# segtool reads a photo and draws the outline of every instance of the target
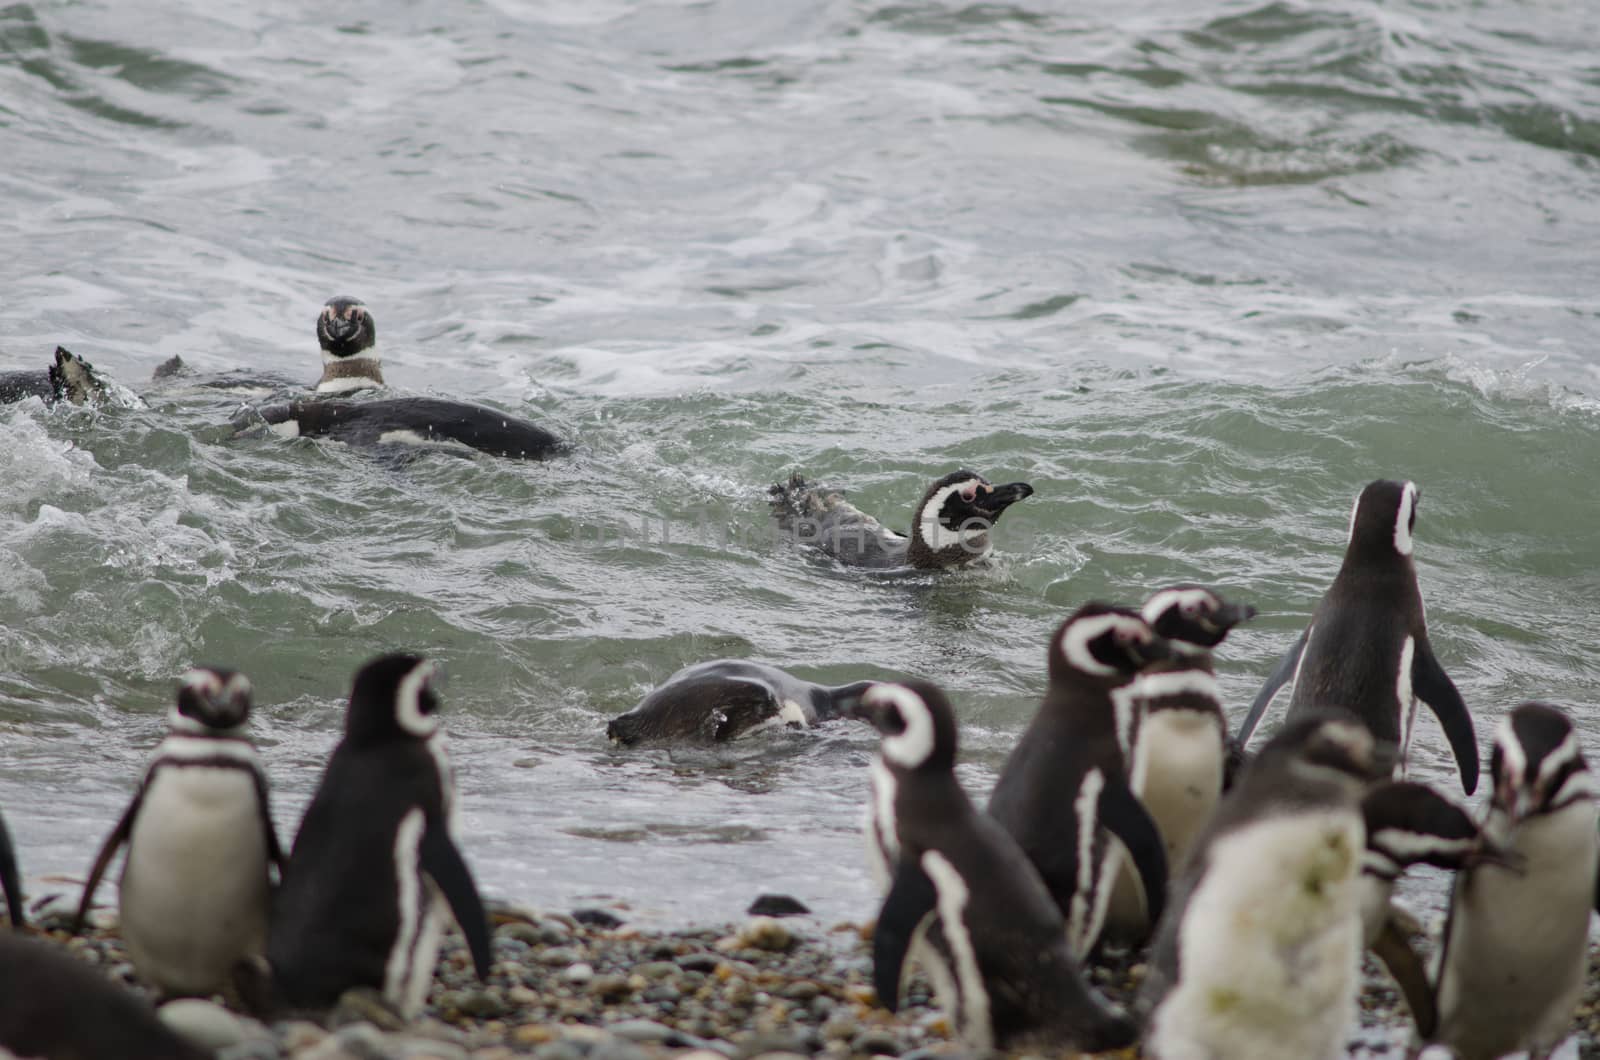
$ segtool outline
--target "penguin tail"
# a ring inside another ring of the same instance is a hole
[[[265,1021],[282,1012],[285,1007],[277,990],[272,967],[264,955],[254,954],[241,958],[235,962],[231,970],[232,984],[241,1009],[248,1014]]]

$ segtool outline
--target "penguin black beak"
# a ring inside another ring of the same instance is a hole
[[[1258,612],[1256,608],[1248,604],[1226,604],[1216,612],[1215,621],[1222,630],[1230,630],[1236,626],[1255,617]]]
[[[842,712],[853,719],[867,722],[881,734],[890,735],[903,731],[905,724],[890,698],[873,695],[877,684],[871,684],[857,694],[852,704]]]
[[[326,311],[323,318],[323,329],[329,339],[336,343],[343,343],[354,337],[360,331],[360,320],[357,314],[353,312],[347,316],[341,317],[330,311]]]
[[[1142,667],[1179,658],[1180,654],[1170,639],[1159,636],[1153,636],[1147,641],[1131,643],[1129,649],[1132,656]]]
[[[994,487],[990,492],[982,493],[972,502],[973,507],[984,513],[992,523],[1001,513],[1013,504],[1032,495],[1034,491],[1031,486],[1023,481]]]

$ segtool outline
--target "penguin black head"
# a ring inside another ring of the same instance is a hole
[[[1555,706],[1538,702],[1526,702],[1513,709],[1497,727],[1491,757],[1491,771],[1494,782],[1492,805],[1510,816],[1513,821],[1558,810],[1578,800],[1595,797],[1595,788],[1586,765],[1579,736],[1565,713]]]
[[[1365,487],[1356,500],[1351,516],[1349,540],[1346,552],[1350,555],[1411,557],[1413,549],[1413,534],[1420,489],[1411,481],[1376,480]]]
[[[1318,710],[1289,720],[1264,747],[1248,768],[1252,770],[1272,766],[1286,767],[1302,777],[1336,781],[1344,789],[1361,794],[1370,783],[1391,777],[1399,750],[1393,744],[1377,741],[1368,728],[1352,713],[1341,710]]]
[[[1009,506],[1033,494],[1032,486],[1022,481],[994,487],[981,474],[963,468],[945,475],[930,486],[919,505],[913,523],[913,537],[933,553],[964,549],[976,556],[986,550],[988,531]]]
[[[957,749],[957,729],[953,710],[946,696],[937,686],[925,681],[912,680],[901,683],[879,683],[871,685],[850,709],[850,716],[870,722],[882,734],[881,749],[884,761],[893,768],[906,771],[947,771],[953,768]]]
[[[53,362],[48,369],[48,376],[55,400],[81,405],[95,401],[104,394],[105,386],[90,363],[58,345],[55,349]]]
[[[1170,642],[1157,634],[1137,612],[1101,602],[1092,602],[1083,606],[1058,627],[1051,642],[1048,664],[1051,682],[1082,674],[1117,686],[1124,683],[1152,664],[1173,658],[1174,652]]]
[[[193,667],[180,676],[175,706],[169,715],[169,725],[173,730],[196,732],[233,729],[246,723],[252,704],[252,686],[245,674],[233,670],[207,667]]]
[[[440,723],[437,713],[440,703],[433,686],[438,664],[417,655],[400,653],[380,657],[369,662],[357,672],[352,689],[346,723],[346,739],[355,743],[376,743],[399,739],[427,739],[438,730]]]
[[[320,346],[326,355],[336,358],[352,357],[370,349],[375,345],[375,324],[371,315],[360,300],[349,296],[336,296],[325,303],[317,322],[317,333]]]
[[[1376,785],[1361,800],[1367,847],[1364,871],[1393,881],[1410,865],[1424,863],[1446,869],[1457,869],[1486,860],[1497,860],[1501,855],[1484,842],[1477,824],[1464,809],[1420,782],[1392,781]]]
[[[1234,626],[1253,617],[1257,609],[1247,604],[1228,603],[1213,591],[1202,586],[1183,584],[1160,590],[1147,599],[1140,614],[1156,633],[1174,642],[1177,647],[1191,645],[1209,649],[1219,644]]]

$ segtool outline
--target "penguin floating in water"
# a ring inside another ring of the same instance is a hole
[[[1178,881],[1152,950],[1140,1005],[1150,1013],[1144,1049],[1153,1060],[1282,1060],[1338,1060],[1345,1055],[1345,1036],[1355,1016],[1363,940],[1360,875],[1365,839],[1360,799],[1373,781],[1388,776],[1393,766],[1392,746],[1379,744],[1354,714],[1307,711],[1290,720],[1245,769],[1223,799]]]
[[[1491,756],[1492,798],[1482,831],[1516,858],[1513,864],[1482,863],[1465,868],[1457,876],[1435,976],[1438,1025],[1421,1033],[1424,1040],[1449,1046],[1460,1060],[1487,1060],[1526,1050],[1535,1058],[1546,1058],[1568,1034],[1585,987],[1590,914],[1596,903],[1595,883],[1600,861],[1600,806],[1593,774],[1587,769],[1579,734],[1563,711],[1545,703],[1527,702],[1516,707],[1497,727]]]
[[[498,410],[448,399],[408,397],[359,401],[303,400],[251,409],[233,419],[237,434],[248,433],[254,426],[264,424],[270,432],[281,437],[323,438],[361,447],[438,447],[473,450],[504,458],[538,460],[565,453],[571,447],[551,431]]]
[[[882,906],[874,936],[874,984],[880,1004],[897,1010],[906,955],[928,931],[938,930],[943,945],[918,950],[950,1022],[979,1055],[1000,1047],[1071,1048],[1095,1052],[1133,1045],[1138,1028],[1094,994],[1068,946],[1061,914],[1025,855],[1000,825],[973,807],[953,773],[958,737],[953,711],[943,693],[931,683],[914,681],[869,687],[853,712],[873,724],[882,736],[879,763],[891,786],[874,797],[886,813],[881,826],[894,834],[897,852],[892,886]]]
[[[46,405],[65,403],[82,405],[98,403],[107,393],[107,385],[90,363],[58,345],[53,353],[53,363],[44,370],[0,372],[0,403],[11,403],[38,396]]]
[[[988,804],[988,812],[1013,836],[1035,866],[1065,918],[1070,948],[1079,959],[1086,959],[1100,937],[1115,878],[1126,852],[1136,869],[1152,921],[1159,918],[1166,894],[1168,869],[1160,830],[1130,787],[1128,768],[1138,708],[1135,681],[1142,672],[1174,655],[1169,641],[1157,635],[1137,612],[1097,602],[1084,605],[1057,629],[1048,648],[1048,687],[1036,715],[1004,764]]]
[[[257,963],[242,966],[240,989],[251,1008],[269,1013],[278,1008],[313,1009],[330,1007],[351,987],[374,987],[406,1019],[419,1013],[433,979],[447,902],[465,937],[479,978],[487,978],[491,958],[489,925],[474,879],[453,838],[456,791],[437,711],[440,704],[432,685],[436,665],[414,654],[392,654],[370,661],[355,675],[343,739],[334,750],[302,822],[273,907],[266,951],[267,976]]]
[[[326,397],[384,387],[374,319],[360,300],[349,296],[337,296],[327,301],[318,316],[316,330],[323,366],[322,376],[313,387],[316,394]],[[247,396],[260,396],[302,389],[304,385],[279,375],[235,371],[204,378],[188,385],[202,390]],[[158,383],[176,381],[192,374],[189,366],[176,354],[156,368],[152,380]]]
[[[981,474],[965,469],[949,473],[929,486],[913,515],[909,537],[890,530],[836,493],[822,491],[797,473],[770,488],[771,506],[778,525],[797,542],[812,545],[846,565],[877,569],[907,568],[933,570],[965,566],[985,558],[992,550],[989,531],[1009,506],[1033,494],[1033,488],[1023,481],[994,487]]]
[[[681,739],[702,742],[724,742],[777,726],[802,729],[843,717],[871,682],[865,681],[834,687],[804,681],[780,669],[744,660],[725,659],[700,663],[681,669],[652,691],[631,710],[611,720],[606,735],[615,742],[629,746],[643,741]]]
[[[1239,731],[1239,745],[1243,747],[1280,687],[1292,680],[1294,687],[1287,717],[1322,707],[1349,709],[1357,714],[1378,739],[1398,745],[1402,769],[1413,733],[1417,701],[1425,702],[1440,721],[1455,756],[1464,790],[1472,794],[1478,782],[1479,759],[1472,719],[1458,691],[1432,652],[1412,554],[1419,488],[1412,482],[1377,480],[1363,489],[1352,512],[1347,550],[1337,577],[1313,613],[1309,625],[1265,682]]]
[[[1255,615],[1253,606],[1229,603],[1209,588],[1183,584],[1154,593],[1141,609],[1141,617],[1172,646],[1173,657],[1142,672],[1133,687],[1137,700],[1128,768],[1130,786],[1160,830],[1169,870],[1175,873],[1186,863],[1193,841],[1209,819],[1222,795],[1228,764],[1228,729],[1211,653],[1235,626]],[[1134,868],[1124,861],[1115,880],[1104,929],[1109,938],[1138,944],[1145,941],[1154,926]]]
[[[260,952],[265,945],[272,869],[282,870],[283,858],[271,817],[266,776],[244,731],[251,705],[251,684],[241,672],[195,667],[181,677],[176,702],[168,717],[169,733],[158,746],[132,801],[102,847],[89,874],[72,929],[80,931],[100,881],[121,846],[127,845],[119,898],[120,932],[139,975],[168,995],[208,995],[225,989],[236,961]]]

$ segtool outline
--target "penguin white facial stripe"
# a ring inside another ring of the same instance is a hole
[[[987,523],[965,527],[957,531],[948,530],[940,521],[939,516],[946,501],[954,494],[975,484],[976,480],[965,480],[942,488],[932,495],[922,509],[918,527],[921,538],[928,547],[936,552],[958,545],[965,545],[986,533],[990,527]]]
[[[436,715],[425,714],[421,708],[421,696],[428,683],[437,671],[437,664],[431,661],[422,661],[401,679],[396,693],[395,710],[397,723],[408,733],[419,738],[427,738],[439,728],[440,718]]]
[[[921,860],[922,867],[935,885],[939,915],[954,959],[956,974],[960,983],[963,1024],[970,1034],[987,1034],[991,1028],[989,999],[964,916],[970,892],[960,874],[944,855],[931,850],[924,853]]]
[[[1412,681],[1412,670],[1415,652],[1415,638],[1407,634],[1402,644],[1396,680],[1396,700],[1399,713],[1399,755],[1396,768],[1398,772],[1403,770],[1403,764],[1407,758],[1414,714],[1415,700]]]
[[[1403,556],[1410,556],[1413,552],[1413,541],[1410,527],[1417,496],[1417,487],[1409,481],[1404,484],[1394,530],[1394,546],[1397,553]]]
[[[1587,769],[1580,769],[1570,774],[1560,788],[1548,798],[1548,812],[1553,812],[1564,808],[1576,802],[1587,800],[1592,801],[1600,797],[1592,774]]]
[[[393,868],[396,875],[398,919],[398,931],[385,965],[384,998],[397,1001],[401,998],[411,980],[410,967],[421,926],[421,877],[419,867],[419,850],[426,817],[421,807],[415,807],[406,813],[396,831],[393,852]]]
[[[1089,648],[1090,643],[1108,633],[1121,630],[1141,641],[1149,640],[1149,627],[1143,621],[1119,614],[1089,615],[1068,624],[1061,637],[1059,649],[1066,660],[1072,667],[1082,672],[1097,675],[1111,675],[1118,672],[1115,668],[1097,660]]]
[[[1134,687],[1138,695],[1145,700],[1151,700],[1184,695],[1194,695],[1220,702],[1220,689],[1214,674],[1200,670],[1192,669],[1159,672],[1144,674],[1139,677]]]
[[[868,808],[866,826],[869,861],[874,871],[875,881],[881,890],[888,891],[899,855],[898,826],[894,808],[897,786],[893,773],[884,765],[880,757],[875,756],[869,764],[871,784],[871,801]]]
[[[1368,846],[1382,852],[1385,856],[1405,865],[1423,861],[1431,857],[1443,855],[1463,855],[1473,848],[1476,841],[1470,838],[1454,838],[1396,828],[1383,828],[1368,836]]]
[[[1557,747],[1543,757],[1539,766],[1536,783],[1540,786],[1545,786],[1571,763],[1581,758],[1582,750],[1576,731],[1570,731]]]
[[[1094,864],[1094,846],[1098,831],[1098,801],[1105,784],[1104,777],[1099,769],[1091,769],[1084,777],[1073,807],[1077,820],[1077,876],[1068,923],[1068,941],[1077,956],[1084,956],[1090,943],[1095,895]]]
[[[935,734],[932,714],[925,702],[910,689],[899,685],[879,684],[868,690],[863,697],[863,702],[875,706],[886,701],[897,709],[906,727],[898,734],[884,736],[881,743],[882,756],[888,761],[905,769],[915,769],[927,760],[934,750]]]
[[[1141,615],[1147,623],[1153,624],[1165,613],[1173,607],[1191,606],[1197,609],[1210,609],[1215,599],[1214,593],[1202,588],[1168,589],[1159,591],[1148,599],[1141,609]]]
[[[202,697],[215,698],[223,692],[223,685],[214,671],[198,668],[194,668],[185,672],[179,679],[180,688],[194,691]]]
[[[244,726],[218,727],[208,726],[202,721],[184,714],[175,706],[168,709],[167,724],[170,733],[215,738],[239,738]]]
[[[1525,752],[1511,722],[1511,717],[1508,713],[1496,727],[1494,743],[1501,753],[1502,763],[1502,775],[1495,778],[1497,788],[1503,787],[1507,789],[1506,793],[1521,785],[1526,772],[1527,762]]]

